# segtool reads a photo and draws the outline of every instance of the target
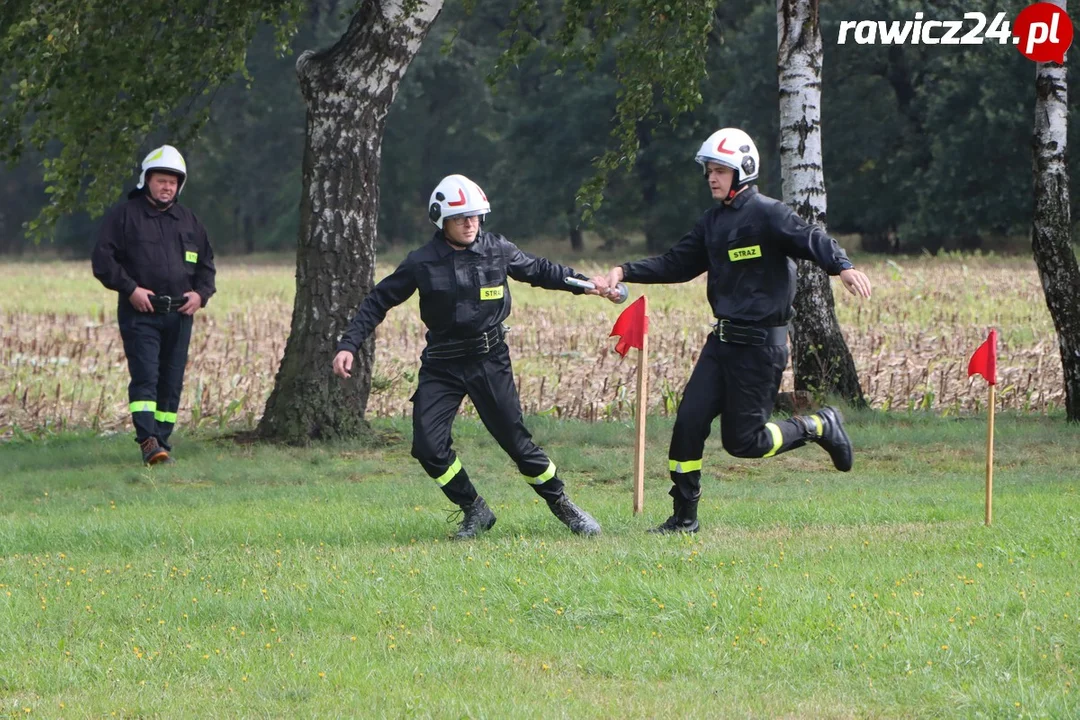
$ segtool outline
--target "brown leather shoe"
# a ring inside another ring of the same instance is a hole
[[[161,447],[158,441],[155,437],[150,437],[140,443],[144,465],[151,466],[169,460],[169,455],[167,451]]]

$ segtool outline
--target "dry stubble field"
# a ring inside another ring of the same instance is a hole
[[[895,410],[922,409],[944,414],[974,412],[986,401],[985,383],[966,378],[967,358],[984,338],[989,325],[999,328],[999,408],[1044,414],[1063,404],[1062,374],[1055,336],[1035,268],[1029,257],[914,257],[860,262],[876,286],[873,300],[861,303],[845,293],[834,278],[838,314],[872,407]],[[116,430],[127,426],[126,365],[115,319],[115,295],[97,285],[86,261],[0,263],[4,299],[0,309],[0,436],[70,427]],[[290,327],[294,270],[288,258],[249,262],[238,257],[219,261],[219,293],[197,319],[180,413],[183,426],[250,427],[256,422],[271,388]],[[514,305],[509,340],[525,413],[598,420],[627,417],[633,408],[634,356],[623,359],[613,352],[608,333],[621,307],[598,299],[540,290],[511,282]],[[650,413],[671,414],[710,326],[703,277],[683,286],[631,286],[631,301],[645,291],[650,302]],[[391,313],[378,332],[375,388],[367,412],[376,417],[408,414],[423,337],[415,298]],[[577,269],[590,273],[604,268],[595,262],[582,262]],[[393,268],[380,265],[379,278]],[[784,389],[792,388],[789,369]]]

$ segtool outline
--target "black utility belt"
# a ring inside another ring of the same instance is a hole
[[[786,345],[788,334],[788,326],[752,326],[733,323],[726,319],[719,319],[712,332],[720,341],[734,344],[760,346],[777,346]]]
[[[186,296],[178,296],[158,295],[149,295],[149,300],[156,314],[167,314],[171,312],[178,312],[181,307],[187,302]]]
[[[449,341],[431,344],[427,345],[426,354],[429,359],[453,359],[483,355],[498,347],[503,341],[508,328],[501,324],[479,336],[462,340]]]

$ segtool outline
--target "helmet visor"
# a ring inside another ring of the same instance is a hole
[[[457,213],[450,215],[446,215],[444,219],[461,218],[483,216],[487,214],[490,210],[483,209],[478,210],[473,210]]]
[[[738,172],[740,169],[734,162],[724,159],[702,155],[697,155],[696,160],[703,168],[707,169],[709,162],[729,168]]]

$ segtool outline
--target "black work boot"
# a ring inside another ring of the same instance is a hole
[[[650,529],[650,533],[660,534],[683,533],[697,533],[699,529],[697,514],[698,500],[688,501],[680,495],[673,495],[673,515],[658,527]]]
[[[601,526],[592,516],[578,507],[563,493],[558,498],[547,502],[548,506],[552,513],[574,533],[579,535],[592,536],[601,534]]]
[[[826,450],[830,456],[836,469],[843,472],[851,471],[853,464],[853,449],[849,438],[843,427],[843,417],[839,411],[831,407],[825,407],[813,415],[807,416],[797,416],[793,418],[803,426],[805,439],[818,444]]]
[[[476,500],[469,504],[459,506],[464,515],[454,536],[454,539],[470,539],[485,531],[489,530],[496,522],[496,517],[482,497],[477,496]]]
[[[149,466],[168,461],[170,456],[167,451],[161,447],[158,441],[155,437],[151,436],[140,443],[142,454],[143,463]]]

